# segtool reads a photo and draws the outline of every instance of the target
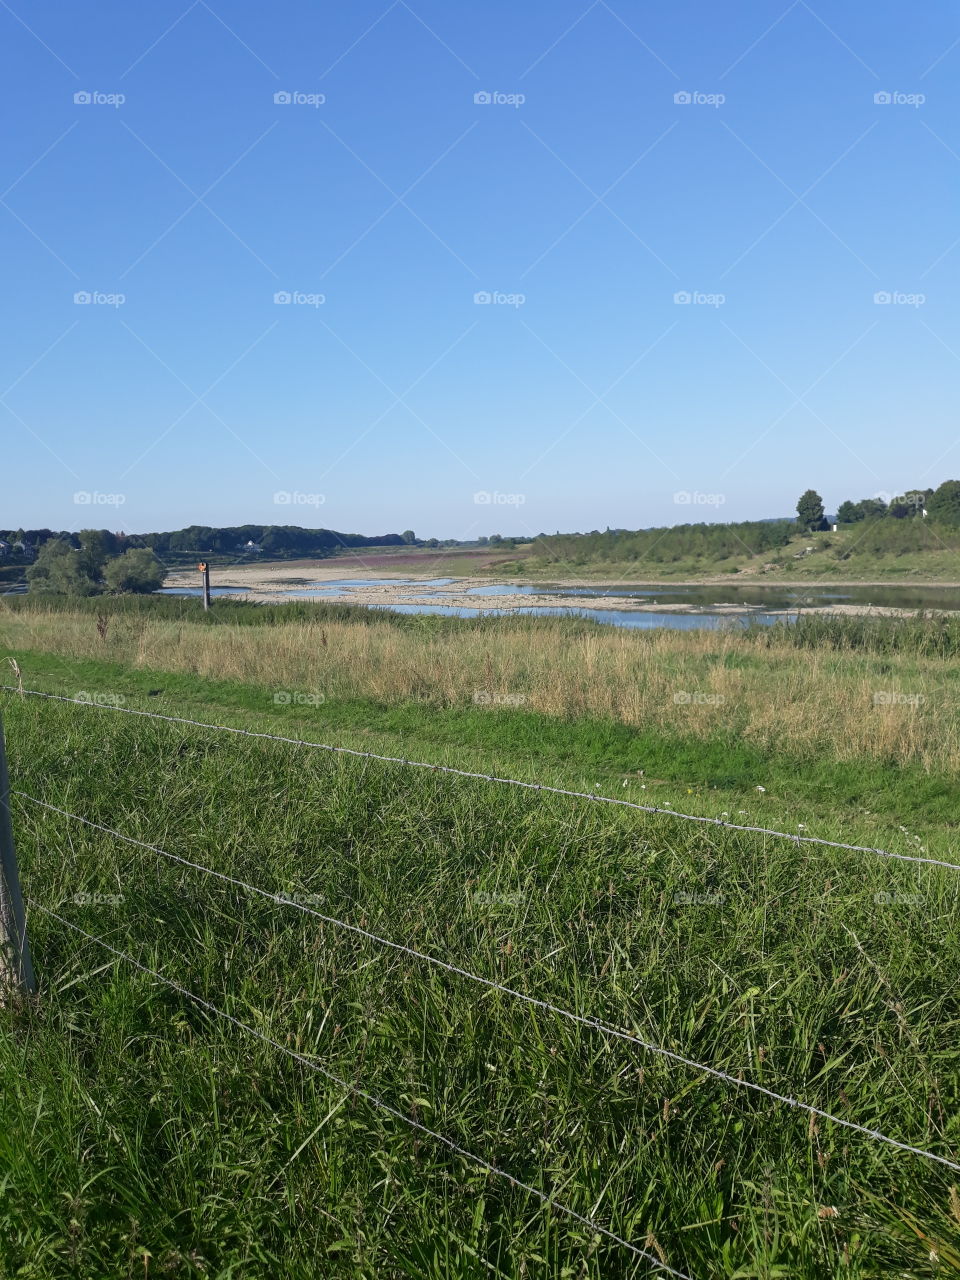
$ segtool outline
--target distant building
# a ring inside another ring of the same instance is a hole
[[[249,539],[241,548],[241,551],[249,553],[262,553],[263,547]]]
[[[6,541],[0,540],[0,557],[5,556],[12,550],[11,544],[7,543]]]

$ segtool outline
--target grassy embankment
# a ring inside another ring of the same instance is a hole
[[[884,519],[841,526],[837,532],[797,533],[790,527],[760,523],[655,529],[631,533],[550,536],[536,541],[517,570],[525,575],[632,581],[680,580],[686,578],[735,576],[746,581],[931,582],[960,583],[960,537],[957,530],[918,518],[904,520]]]
[[[33,796],[556,1003],[633,1029],[640,1037],[956,1159],[960,1012],[951,978],[960,958],[955,873],[692,824],[82,707],[2,694],[15,786]],[[23,802],[16,814],[26,890],[36,900],[278,1040],[697,1277],[936,1277],[960,1273],[958,1175],[543,1012]],[[960,646],[952,628],[836,628],[806,637],[617,633],[566,620],[402,620],[317,608],[282,626],[239,606],[200,623],[180,601],[144,606],[97,602],[109,621],[101,639],[92,607],[54,613],[24,605],[3,616],[3,651],[17,654],[27,686],[127,698],[127,705],[567,782],[709,812],[746,809],[751,820],[798,819],[818,834],[876,834],[878,822],[912,850],[897,821],[926,819],[924,844],[946,848],[952,839],[959,726],[944,652]],[[108,1275],[421,1277],[644,1276],[652,1269],[197,1007],[36,911],[30,923],[43,988],[35,1005],[0,1012],[0,1273],[39,1279]],[[923,695],[940,703],[873,705],[873,690]],[[527,697],[521,707],[474,703],[474,691]],[[274,703],[276,692],[326,695],[321,706]],[[675,691],[722,695],[724,702],[675,704]]]

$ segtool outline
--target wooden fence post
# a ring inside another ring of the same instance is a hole
[[[209,566],[206,561],[200,563],[198,567],[202,575],[202,585],[203,607],[206,612],[210,607],[210,589]]]
[[[0,987],[17,987],[29,993],[35,992],[36,987],[27,934],[26,920],[20,886],[10,807],[10,790],[2,719],[0,719]]]

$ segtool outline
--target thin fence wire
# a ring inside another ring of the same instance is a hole
[[[911,1145],[855,1122],[844,1119],[815,1106],[679,1054],[591,1016],[578,1013],[525,993],[408,946],[318,911],[284,895],[276,894],[143,841],[134,838],[16,790],[15,795],[45,809],[53,811],[132,845],[149,850],[158,855],[270,900],[404,954],[601,1033],[633,1044],[646,1051],[737,1087],[753,1091],[780,1103],[816,1116],[905,1152],[925,1158],[960,1172],[960,1164],[922,1148]]]
[[[693,1280],[688,1274],[673,1268],[653,1255],[536,1187],[524,1182],[460,1145],[452,1139],[409,1117],[382,1098],[339,1076],[312,1058],[293,1050],[159,973],[95,935],[89,933],[70,921],[29,898],[30,906],[64,925],[213,1014],[277,1050],[423,1134],[442,1144],[457,1154],[538,1199],[546,1206],[560,1211],[591,1230],[602,1235],[663,1272],[682,1280]]]
[[[788,833],[760,826],[731,823],[722,819],[684,813],[673,809],[647,805],[621,798],[567,789],[537,782],[532,782],[465,770],[456,767],[414,760],[291,737],[136,709],[10,686],[0,684],[0,690],[85,706],[99,710],[139,716],[166,722],[230,733],[240,736],[273,741],[340,754],[423,769],[444,774],[623,807],[631,810],[714,826],[729,830],[758,834],[791,841],[797,845],[809,844],[869,854],[910,863],[937,866],[960,871],[960,864],[933,858],[904,854],[875,847],[862,846],[796,833]]]

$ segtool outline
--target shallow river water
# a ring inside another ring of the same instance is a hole
[[[647,629],[661,627],[689,629],[794,620],[806,608],[843,605],[960,610],[960,589],[888,586],[860,587],[839,585],[795,588],[773,585],[716,584],[704,586],[624,584],[615,586],[495,583],[468,585],[457,579],[368,579],[344,578],[279,589],[284,599],[340,600],[373,608],[389,608],[398,612],[469,617],[487,615],[585,616],[613,626]],[[401,602],[376,599],[376,588],[399,593],[405,598]],[[643,603],[645,610],[617,609],[611,602],[621,600]],[[166,588],[164,594],[199,595],[199,588]],[[241,595],[241,588],[214,587],[213,596]],[[517,600],[529,596],[537,597],[537,605],[523,606]],[[577,604],[550,605],[551,597],[567,602],[576,597]],[[650,606],[664,605],[663,612]]]

